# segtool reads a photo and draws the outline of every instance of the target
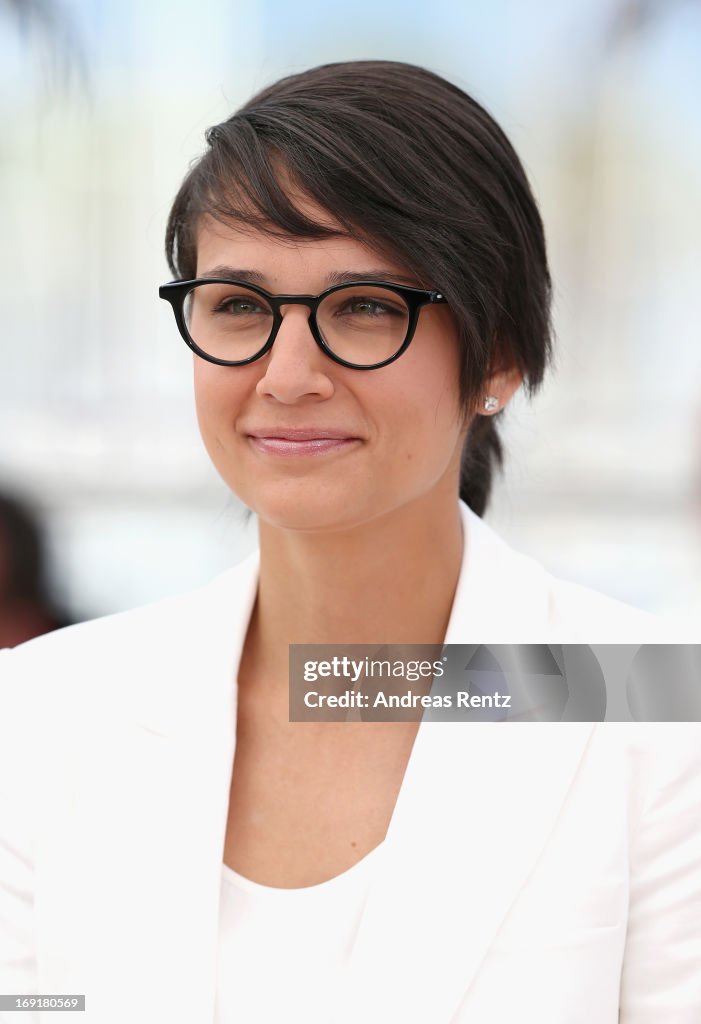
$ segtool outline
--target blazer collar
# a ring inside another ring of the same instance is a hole
[[[256,550],[240,563],[196,591],[139,610],[135,615],[143,617],[141,660],[154,663],[146,685],[140,675],[131,676],[134,687],[131,704],[135,719],[157,734],[188,734],[197,720],[205,720],[209,714],[235,716],[237,671],[257,592],[260,554]],[[463,560],[444,643],[525,643],[545,641],[548,614],[548,574],[536,561],[513,550],[482,519],[460,500],[463,529]]]
[[[444,643],[529,643],[543,640],[547,628],[549,600],[549,575],[534,559],[516,552],[481,518],[474,513],[465,502],[460,501],[463,529],[463,561]]]

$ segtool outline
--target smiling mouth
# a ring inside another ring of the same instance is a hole
[[[360,439],[352,437],[314,437],[296,438],[285,436],[265,436],[249,435],[249,442],[254,449],[262,454],[275,455],[288,457],[301,456],[319,456],[327,453],[343,451],[359,443]]]

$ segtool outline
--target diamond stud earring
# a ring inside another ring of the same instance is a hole
[[[485,411],[493,411],[498,408],[499,404],[498,398],[490,395],[484,397],[484,401],[483,403]]]

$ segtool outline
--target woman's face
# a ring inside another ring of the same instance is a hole
[[[383,368],[365,371],[345,367],[329,359],[314,341],[308,325],[308,306],[282,306],[283,321],[271,351],[252,364],[236,367],[216,365],[194,356],[194,371],[197,412],[202,437],[214,465],[231,490],[264,521],[278,527],[299,530],[347,529],[388,514],[419,499],[456,501],[464,428],[458,394],[458,343],[452,317],[446,304],[422,307],[413,341],[401,357]],[[206,218],[198,233],[197,277],[221,276],[221,267],[245,269],[261,275],[261,286],[273,294],[317,294],[329,286],[327,276],[333,272],[353,272],[373,280],[380,271],[397,284],[420,285],[401,267],[346,236],[321,240],[281,241],[256,232],[229,228]],[[260,435],[274,438],[292,430],[339,432],[345,440],[333,446],[310,451],[264,441]],[[321,213],[310,204],[297,201],[318,219]]]

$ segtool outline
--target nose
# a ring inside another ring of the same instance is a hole
[[[296,304],[289,304],[281,307],[282,321],[271,350],[260,361],[265,369],[255,388],[260,396],[272,397],[285,404],[291,404],[304,397],[329,398],[335,389],[328,372],[333,364],[318,346],[311,332],[309,322],[310,311],[308,307]]]

